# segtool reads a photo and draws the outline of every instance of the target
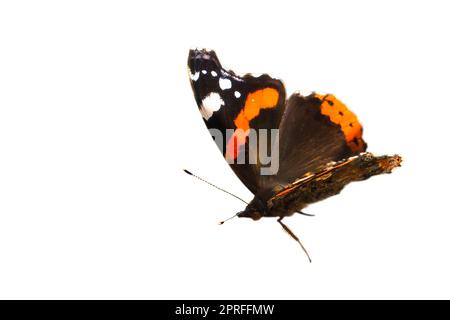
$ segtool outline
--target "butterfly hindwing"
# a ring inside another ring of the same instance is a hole
[[[307,96],[295,93],[288,99],[285,111],[280,126],[280,168],[276,178],[281,182],[291,182],[309,172],[313,172],[320,166],[332,161],[338,161],[358,154],[366,150],[367,145],[362,139],[362,127],[354,114],[341,102],[332,95],[321,95],[314,93]]]

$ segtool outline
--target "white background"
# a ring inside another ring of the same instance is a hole
[[[448,204],[448,131],[450,124],[450,80],[449,9],[444,1],[226,1],[194,1],[5,1],[0,4],[0,298],[290,298],[450,298],[450,212]],[[370,151],[379,154],[401,154],[405,164],[393,173],[350,185],[339,195],[307,208],[315,217],[296,216],[285,220],[309,249],[314,263],[310,264],[296,243],[289,238],[272,218],[256,222],[239,218],[219,227],[217,222],[243,209],[242,203],[182,173],[184,167],[250,201],[252,195],[231,172],[205,128],[191,92],[186,67],[188,49],[197,46],[215,49],[224,66],[239,72],[267,72],[285,81],[288,94],[300,89],[334,93],[356,113],[363,124]]]

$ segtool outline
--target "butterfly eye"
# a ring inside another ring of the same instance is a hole
[[[254,210],[250,210],[246,209],[246,210],[240,213],[239,216],[240,217],[244,217],[251,218],[253,220],[257,220],[261,219],[263,215],[258,211]]]

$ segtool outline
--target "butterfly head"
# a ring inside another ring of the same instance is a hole
[[[254,220],[258,220],[263,217],[267,215],[268,209],[266,205],[263,201],[256,197],[247,205],[247,206],[244,211],[243,211],[238,214],[238,217],[243,217],[250,218]]]

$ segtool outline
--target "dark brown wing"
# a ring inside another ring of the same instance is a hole
[[[362,127],[355,115],[341,102],[332,95],[321,95],[314,93],[308,96],[303,96],[296,93],[289,98],[280,126],[280,168],[277,175],[279,181],[291,182],[308,172],[312,172],[320,166],[332,161],[338,161],[358,154],[366,150],[367,146],[362,137]]]

